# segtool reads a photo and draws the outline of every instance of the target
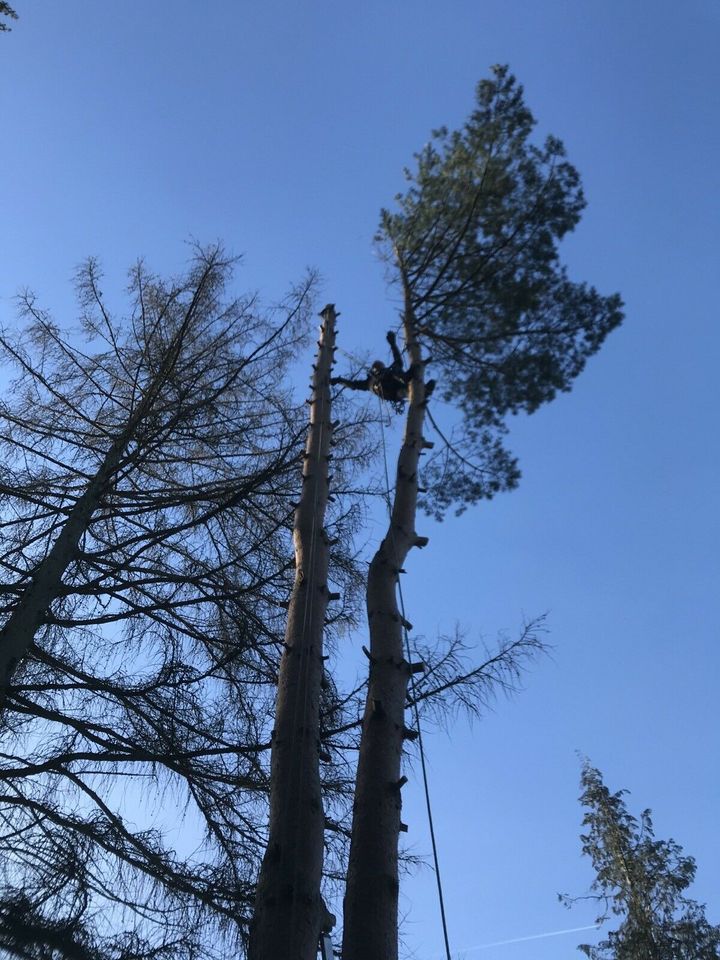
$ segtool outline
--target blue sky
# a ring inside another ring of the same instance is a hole
[[[542,133],[558,134],[582,174],[590,207],[564,252],[573,276],[624,296],[628,318],[568,394],[531,417],[513,420],[511,438],[524,472],[519,490],[438,527],[426,521],[431,546],[411,559],[404,587],[410,620],[429,638],[459,622],[474,640],[516,631],[523,616],[548,611],[553,655],[527,675],[524,693],[469,729],[463,721],[427,738],[453,951],[478,960],[562,960],[593,931],[472,950],[481,945],[590,924],[590,906],[568,912],[557,903],[556,892],[584,893],[592,874],[579,857],[578,750],[604,770],[609,786],[630,788],[632,809],[653,808],[658,836],[674,836],[699,862],[695,895],[720,923],[720,867],[717,693],[720,656],[718,641],[717,368],[720,351],[717,311],[720,138],[718,118],[720,8],[714,0],[604,0],[469,0],[349,3],[227,0],[111,4],[81,0],[16,0],[21,19],[0,40],[0,322],[12,317],[14,292],[30,285],[61,320],[72,316],[71,272],[88,253],[106,264],[106,291],[120,298],[127,266],[140,254],[157,270],[178,270],[187,256],[187,239],[223,240],[245,259],[238,282],[276,298],[311,264],[325,277],[322,296],[342,310],[340,338],[345,351],[378,353],[396,314],[371,244],[380,208],[402,187],[401,169],[439,124],[458,125],[472,106],[473,87],[492,63],[507,62],[523,84]],[[422,960],[442,954],[432,875],[427,869],[403,885],[404,942]],[[429,849],[418,782],[412,779],[405,796],[408,841],[417,854]],[[360,638],[346,656],[360,667]]]

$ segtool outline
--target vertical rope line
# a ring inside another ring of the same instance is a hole
[[[411,672],[410,682],[413,704],[413,711],[416,725],[426,808],[430,835],[442,929],[445,947],[446,960],[451,960],[449,937],[438,851],[438,847],[435,833],[429,784],[414,676]],[[385,498],[389,517],[392,521],[392,510],[384,421],[382,402],[379,397],[381,433],[386,491]],[[401,582],[398,573],[397,584],[403,621],[407,622]],[[411,653],[408,629],[403,625],[406,655],[409,663],[411,659]],[[397,559],[392,522],[390,522],[389,527],[394,552]]]

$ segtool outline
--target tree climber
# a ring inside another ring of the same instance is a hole
[[[397,405],[401,405],[408,395],[408,386],[415,373],[415,366],[411,365],[407,370],[404,369],[402,355],[397,345],[395,334],[391,331],[385,335],[392,352],[393,360],[390,366],[386,366],[381,360],[374,361],[364,379],[349,379],[341,377],[335,377],[330,380],[331,384],[345,386],[354,390],[371,391],[382,399]],[[435,380],[429,380],[425,385],[425,400],[429,399],[435,387]]]

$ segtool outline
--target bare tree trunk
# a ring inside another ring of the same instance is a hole
[[[316,960],[321,930],[325,928],[329,917],[320,893],[323,859],[324,823],[319,766],[320,731],[319,708],[323,666],[323,633],[328,594],[327,582],[329,551],[324,525],[329,483],[328,466],[331,436],[329,383],[334,349],[336,313],[332,304],[323,309],[317,364],[314,368],[309,431],[304,458],[302,495],[295,513],[294,528],[296,575],[289,608],[285,647],[280,666],[271,765],[269,840],[259,875],[255,913],[250,931],[249,960]]]
[[[351,844],[344,907],[343,960],[396,960],[398,953],[398,849],[401,820],[401,757],[406,730],[404,720],[407,691],[412,667],[404,658],[402,617],[398,607],[396,589],[399,573],[412,546],[424,546],[427,541],[415,533],[419,455],[425,443],[422,434],[425,411],[425,388],[423,370],[410,303],[406,295],[404,326],[406,350],[415,374],[410,384],[405,434],[398,461],[395,492],[388,531],[370,565],[367,589],[367,609],[370,637],[370,672],[357,772]]]

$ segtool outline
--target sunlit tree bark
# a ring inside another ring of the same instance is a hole
[[[392,958],[397,956],[398,862],[398,839],[401,829],[401,761],[406,733],[405,714],[410,674],[416,665],[407,662],[403,647],[403,621],[397,602],[397,582],[410,548],[424,546],[427,540],[416,533],[419,458],[424,446],[425,387],[420,347],[415,332],[411,303],[406,301],[404,327],[407,355],[415,372],[409,386],[409,399],[404,438],[398,460],[391,515],[385,536],[369,567],[367,591],[367,612],[370,635],[370,668],[357,771],[355,801],[344,910],[345,936],[342,950],[345,960],[374,957]]]
[[[279,672],[271,766],[269,840],[259,875],[256,908],[251,931],[249,957],[253,960],[280,960],[287,957],[309,960],[316,959],[321,930],[329,921],[321,896],[324,835],[324,817],[319,766],[320,740],[320,701],[324,666],[323,641],[328,594],[329,545],[324,522],[330,483],[328,467],[332,434],[330,380],[335,340],[335,310],[331,304],[323,310],[317,359],[312,380],[309,427],[302,472],[302,488],[294,519],[295,581],[290,599],[284,649]]]

